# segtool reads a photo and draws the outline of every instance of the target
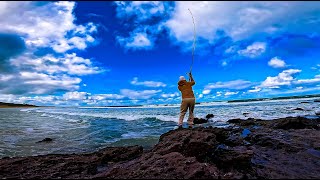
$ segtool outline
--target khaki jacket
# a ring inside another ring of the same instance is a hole
[[[195,81],[188,82],[185,80],[181,80],[183,81],[179,81],[178,84],[178,89],[181,91],[182,95],[182,99],[187,98],[195,98],[192,88],[193,85],[195,85]]]

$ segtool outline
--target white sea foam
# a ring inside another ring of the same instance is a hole
[[[127,132],[129,133],[122,134],[121,137],[126,138],[131,138],[129,139],[134,138],[140,138],[145,136],[140,132]]]

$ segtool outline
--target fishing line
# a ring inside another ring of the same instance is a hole
[[[188,8],[189,11],[192,17],[194,28],[194,39],[192,53],[192,63],[190,67],[190,74],[192,72],[192,68],[194,61],[194,54],[196,42],[196,32],[194,18],[192,13],[190,9]]]

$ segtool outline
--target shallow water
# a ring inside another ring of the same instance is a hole
[[[68,153],[90,152],[108,146],[112,146],[141,145],[148,149],[158,142],[160,135],[177,127],[179,112],[179,106],[147,107],[113,108],[26,108],[0,109],[0,157],[11,156],[27,156],[53,153],[57,154]],[[226,121],[233,118],[251,118],[271,119],[292,116],[305,116],[314,117],[315,113],[320,111],[319,103],[313,102],[313,99],[297,99],[293,100],[266,101],[258,102],[249,102],[233,103],[219,102],[203,105],[196,105],[195,110],[195,117],[199,117],[203,118],[210,113],[215,115],[207,125],[220,127],[224,127],[228,125]],[[47,137],[52,138],[54,141],[47,143],[35,143]],[[303,108],[303,111],[292,110],[298,107]],[[303,101],[307,101],[311,103],[299,103]],[[244,117],[243,113],[250,113]],[[188,116],[188,113],[185,118],[185,123]]]

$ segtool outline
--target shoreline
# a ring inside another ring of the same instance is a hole
[[[271,179],[278,178],[297,178],[318,179],[320,170],[319,162],[320,154],[320,116],[314,119],[309,119],[302,117],[289,117],[270,120],[252,119],[228,119],[230,126],[225,128],[207,127],[184,128],[171,130],[161,135],[158,142],[150,149],[144,151],[143,146],[107,147],[91,153],[53,154],[23,157],[5,157],[0,159],[0,178],[71,178],[75,179],[82,178],[147,178],[154,179],[165,178],[192,179],[207,178],[235,179],[246,178],[252,179],[261,178]]]

